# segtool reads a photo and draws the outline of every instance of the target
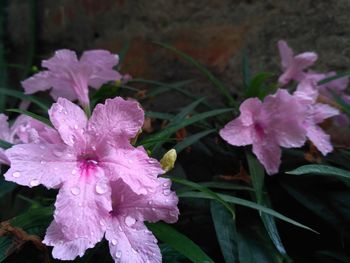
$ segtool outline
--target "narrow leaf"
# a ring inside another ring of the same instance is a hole
[[[35,119],[47,125],[52,127],[53,126],[50,121],[50,120],[44,117],[28,111],[19,109],[7,109],[6,111],[19,113],[22,114],[26,115]]]
[[[175,149],[177,153],[179,153],[185,149],[198,141],[202,138],[206,136],[211,133],[215,132],[217,130],[213,129],[211,130],[209,130],[197,133],[188,137],[187,137],[182,141],[177,144],[174,148]]]
[[[180,233],[175,229],[169,225],[161,222],[152,224],[148,223],[147,226],[154,234],[157,238],[166,243],[186,257],[195,263],[215,263],[202,249],[186,236]]]
[[[330,82],[337,79],[345,77],[349,77],[350,75],[350,71],[346,72],[340,73],[334,76],[328,77],[319,81],[318,84],[318,85],[322,85]]]

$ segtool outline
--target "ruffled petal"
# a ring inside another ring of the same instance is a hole
[[[21,82],[21,84],[25,91],[25,94],[32,94],[39,91],[43,91],[47,90],[51,87],[50,80],[50,75],[49,71],[43,71],[36,74]]]
[[[119,148],[119,149],[112,148],[105,152],[107,154],[101,158],[99,162],[101,167],[105,168],[106,175],[110,180],[115,181],[121,178],[136,194],[147,194],[147,192],[155,189],[158,185],[157,180],[157,176],[164,173],[159,163],[156,159],[150,158],[142,147],[134,148],[130,148],[128,149]]]
[[[251,125],[256,121],[254,120],[256,116],[260,111],[262,106],[262,103],[259,99],[255,98],[249,98],[242,103],[240,107],[240,113],[241,113],[239,117],[243,125],[247,126]]]
[[[96,89],[100,88],[104,83],[111,81],[115,81],[120,80],[122,79],[122,75],[118,72],[111,69],[109,70],[106,69],[106,70],[95,72],[91,75],[88,83],[90,86]]]
[[[279,40],[277,46],[278,44],[279,53],[280,53],[282,69],[285,69],[290,66],[293,60],[293,53],[292,49],[288,46],[287,42],[283,40]]]
[[[12,143],[12,141],[10,139],[10,130],[8,122],[8,117],[4,114],[1,113],[0,116],[0,139]]]
[[[316,53],[312,52],[304,52],[294,57],[294,59],[293,66],[299,70],[300,71],[301,71],[311,66],[317,61],[318,57],[318,56]]]
[[[143,124],[144,120],[144,112],[140,106],[138,102],[130,100],[125,100],[119,97],[112,99],[107,99],[104,104],[98,104],[95,108],[91,117],[89,121],[88,128],[89,132],[93,134],[98,137],[101,136],[101,130],[105,131],[110,138],[114,138],[116,140],[128,140],[135,137],[141,128]]]
[[[278,172],[281,161],[281,150],[278,144],[274,140],[270,138],[266,138],[264,141],[260,141],[253,144],[253,152],[257,157],[260,162],[265,168],[266,172],[270,175],[274,174]]]
[[[250,126],[244,126],[240,118],[231,121],[225,125],[223,129],[221,129],[219,133],[222,138],[230,144],[233,145],[238,146],[242,146],[252,144],[253,141],[252,136],[252,129],[254,129],[254,127]]]
[[[317,124],[322,122],[326,119],[340,114],[339,110],[328,105],[326,104],[318,103],[314,105],[313,106],[313,114],[315,123]]]
[[[71,175],[72,170],[76,168],[76,164],[74,156],[64,144],[59,145],[49,144],[18,144],[5,151],[6,155],[11,162],[11,166],[4,176],[6,180],[14,182],[21,185],[25,185],[30,187],[34,187],[41,184],[49,188],[56,188]]]
[[[297,89],[294,93],[294,97],[295,96],[303,101],[305,101],[305,103],[313,103],[316,101],[319,94],[317,87],[317,82],[314,78],[308,77],[307,77],[304,79],[298,84]]]
[[[57,50],[52,58],[45,60],[42,61],[42,66],[45,67],[54,72],[60,71],[64,71],[64,72],[73,67],[78,63],[78,60],[75,52],[67,49],[63,49],[61,50]]]
[[[94,247],[95,243],[86,238],[70,238],[64,235],[62,231],[62,226],[53,221],[48,228],[46,232],[45,239],[44,237],[43,243],[49,246],[54,246],[52,253],[53,257],[57,259],[64,260],[73,260],[78,256],[82,257],[87,249]]]
[[[333,151],[333,147],[330,141],[330,136],[323,131],[319,126],[315,125],[311,125],[307,127],[307,135],[310,140],[323,155],[325,155]]]
[[[75,104],[63,98],[59,98],[57,102],[53,104],[49,111],[50,120],[59,133],[65,143],[70,146],[74,146],[80,148],[84,148],[85,144],[84,134],[87,123],[87,118],[85,114],[81,108]]]
[[[56,209],[54,215],[55,220],[62,228],[63,235],[77,239],[78,238],[84,238],[89,240],[91,244],[95,244],[101,240],[103,236],[106,227],[106,223],[103,219],[109,216],[109,212],[112,210],[111,201],[111,191],[109,183],[105,177],[102,169],[97,166],[92,167],[81,167],[72,174],[70,175],[70,179],[65,182],[58,193],[55,205]]]
[[[142,222],[131,219],[127,216],[116,216],[111,219],[108,230],[106,232],[106,238],[109,242],[110,252],[115,262],[126,263],[130,262],[137,263],[143,263],[147,262],[158,263],[162,262],[161,254],[156,239],[150,231],[145,226]]]
[[[115,54],[113,54],[106,50],[88,50],[90,51],[85,51],[82,55],[80,59],[80,62],[96,69],[96,70],[111,69],[119,63],[119,56]]]
[[[146,221],[155,222],[161,220],[172,224],[178,220],[179,211],[177,207],[178,202],[178,198],[175,193],[170,189],[171,185],[171,180],[164,178],[158,178],[158,186],[154,190],[149,192],[145,195],[137,195],[131,190],[129,186],[119,180],[113,183],[112,190],[113,209],[119,214],[126,214],[135,219],[142,221]]]

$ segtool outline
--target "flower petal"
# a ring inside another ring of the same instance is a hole
[[[105,104],[98,104],[95,108],[93,113],[89,121],[88,128],[89,132],[96,135],[97,137],[101,134],[100,130],[106,131],[111,138],[117,139],[128,140],[135,137],[141,128],[143,124],[144,120],[144,113],[138,102],[129,100],[125,100],[119,97],[112,99],[107,99]]]
[[[313,106],[313,114],[315,123],[317,124],[322,122],[326,119],[340,114],[339,110],[328,105],[326,104],[318,103],[314,105]]]
[[[157,188],[149,192],[145,195],[137,195],[131,190],[129,186],[119,180],[113,183],[112,188],[113,209],[119,214],[126,214],[137,220],[155,222],[161,220],[172,224],[178,220],[179,211],[177,207],[178,202],[178,198],[175,193],[170,189],[171,185],[171,180],[164,178],[158,178],[158,184]]]
[[[85,114],[81,108],[75,104],[63,98],[59,98],[57,102],[53,104],[49,111],[50,120],[61,136],[63,141],[68,145],[72,146],[77,143],[77,147],[83,148],[85,145],[84,133],[87,123],[87,118]]]
[[[323,131],[319,126],[315,125],[311,125],[307,127],[307,135],[310,140],[323,155],[325,155],[330,152],[333,151],[333,147],[331,143],[330,142],[330,136]]]
[[[288,46],[287,42],[283,40],[279,40],[277,46],[278,44],[279,53],[280,53],[282,69],[286,69],[289,65],[290,66],[293,60],[293,53],[292,49]]]
[[[49,188],[56,188],[71,175],[71,171],[76,167],[76,163],[72,155],[64,144],[60,144],[56,145],[52,144],[18,144],[5,151],[6,155],[11,162],[11,166],[4,176],[6,180],[14,182],[18,184],[33,187],[41,184]]]
[[[130,148],[128,149],[118,148],[120,149],[110,148],[100,160],[100,165],[106,170],[106,175],[110,180],[115,181],[121,178],[136,194],[147,194],[147,192],[155,189],[158,185],[156,176],[164,173],[159,163],[156,159],[150,158],[142,147],[134,148]]]
[[[52,58],[45,60],[42,61],[42,66],[45,67],[54,72],[60,71],[61,70],[65,72],[65,71],[78,63],[78,60],[75,52],[67,49],[63,49],[61,50],[57,50]]]
[[[240,114],[239,118],[241,121],[245,126],[252,125],[254,122],[254,117],[258,114],[261,109],[262,105],[262,103],[259,99],[255,98],[250,98],[246,100],[241,104],[240,109],[241,114]]]
[[[254,127],[249,126],[251,127],[244,126],[239,118],[231,121],[225,125],[223,129],[221,129],[219,133],[222,138],[230,144],[233,145],[238,146],[242,146],[252,144],[253,141],[251,133]]]
[[[281,150],[278,144],[271,138],[267,138],[263,141],[257,142],[253,144],[253,152],[257,157],[260,162],[265,168],[265,169],[269,175],[270,175],[274,174],[278,172],[281,161]]]
[[[10,139],[10,130],[8,122],[8,117],[4,114],[1,113],[0,116],[0,139],[11,143],[12,141]]]
[[[110,52],[106,50],[90,50],[84,52],[81,57],[80,60],[81,63],[85,64],[97,69],[98,70],[107,69],[111,69],[119,63],[119,56]]]
[[[126,262],[141,263],[149,262],[156,263],[162,263],[162,257],[156,239],[150,231],[145,226],[143,222],[131,220],[130,221],[128,216],[119,216],[117,217],[112,217],[108,228],[106,232],[106,238],[109,242],[110,253],[115,261],[116,262],[128,263]]]
[[[318,57],[318,56],[316,53],[312,52],[304,52],[294,57],[294,59],[293,66],[300,71],[301,71],[311,66],[317,61]]]
[[[21,82],[21,84],[25,91],[25,94],[32,94],[39,91],[43,91],[47,90],[51,87],[50,80],[50,75],[49,71],[42,71],[38,73]]]
[[[78,256],[82,257],[87,249],[94,247],[95,243],[90,241],[89,239],[83,238],[69,238],[64,235],[62,231],[62,227],[57,222],[53,221],[48,228],[46,232],[45,238],[43,241],[43,243],[49,246],[54,246],[52,253],[53,257],[58,259],[65,260],[73,260]]]
[[[65,182],[58,193],[55,205],[56,209],[54,215],[55,221],[62,227],[62,231],[65,236],[76,238],[83,238],[88,239],[91,243],[95,244],[101,240],[103,236],[107,223],[102,220],[109,216],[109,212],[112,210],[111,201],[111,191],[109,183],[105,177],[102,169],[96,166],[97,167],[90,167],[88,172],[82,168],[75,173],[70,175],[70,179]]]

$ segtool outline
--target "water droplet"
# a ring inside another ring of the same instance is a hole
[[[105,225],[103,220],[100,220],[100,225],[103,226]]]
[[[75,175],[77,172],[76,168],[75,170],[74,168],[71,173],[73,175]]]
[[[112,243],[113,246],[117,245],[117,243],[118,243],[116,239],[112,239],[111,243]]]
[[[79,130],[77,129],[79,128],[77,124],[75,124],[74,127],[75,130]]]
[[[128,162],[130,164],[134,163],[133,162],[133,161],[129,159]]]
[[[73,156],[70,152],[69,154],[68,152],[67,157],[71,158]]]
[[[58,167],[54,167],[54,170],[57,171],[58,169]]]
[[[132,248],[132,252],[135,254],[137,254],[137,251],[136,250]]]
[[[78,206],[81,207],[82,205],[81,201],[79,204],[78,202]]]
[[[118,228],[121,233],[123,230],[119,224]]]
[[[168,203],[169,201],[169,199],[165,199],[165,202]]]
[[[125,224],[130,227],[135,224],[136,220],[132,217],[131,216],[127,216],[125,219]]]
[[[103,194],[107,192],[108,190],[108,186],[104,183],[97,183],[96,187],[95,188],[96,192],[99,194]]]
[[[40,161],[40,164],[45,164],[47,162],[43,161]]]
[[[55,151],[54,154],[55,156],[60,157],[63,155],[63,152],[59,151]]]
[[[164,184],[163,182],[163,187],[169,187],[169,182],[165,182]]]
[[[152,205],[153,202],[152,201],[148,201],[148,204],[151,205]]]
[[[34,187],[34,186],[38,186],[40,184],[39,180],[35,179],[31,181],[30,184],[30,185]]]
[[[96,151],[96,146],[92,146],[92,150],[95,151]]]
[[[153,206],[152,211],[156,211],[156,210]]]
[[[41,149],[45,149],[45,146],[41,145],[38,147]]]
[[[147,190],[143,188],[140,189],[140,194],[145,195],[147,194]]]
[[[19,172],[15,172],[11,175],[16,178],[17,178],[21,176],[21,173]]]
[[[62,112],[65,114],[66,116],[68,113],[66,110]]]
[[[122,253],[120,252],[122,251],[117,251],[115,254],[116,259],[117,258],[120,258]]]
[[[80,193],[80,188],[78,187],[72,187],[71,189],[71,193],[74,195],[79,195]]]
[[[168,196],[171,192],[171,190],[169,189],[164,189],[163,192],[164,195]]]

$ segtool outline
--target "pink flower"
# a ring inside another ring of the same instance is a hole
[[[109,243],[110,253],[116,262],[149,262],[162,263],[161,254],[157,245],[157,241],[151,232],[144,225],[143,221],[155,222],[161,220],[171,223],[176,222],[179,214],[177,207],[178,199],[175,194],[170,189],[171,182],[168,179],[158,178],[156,187],[153,192],[149,191],[146,195],[137,195],[125,184],[121,180],[116,181],[111,184],[113,210],[108,214],[99,218],[98,223],[105,233],[105,236]],[[71,260],[78,256],[82,256],[87,248],[85,239],[80,237],[74,237],[74,235],[65,235],[62,229],[65,229],[59,223],[53,221],[47,231],[44,243],[48,245],[54,246],[53,253],[53,257],[65,260]],[[80,218],[77,218],[72,224],[80,224]]]
[[[299,147],[303,145],[306,139],[306,132],[303,126],[303,121],[305,114],[305,107],[301,107],[297,98],[291,95],[285,90],[279,89],[275,95],[269,95],[262,102],[256,98],[252,98],[248,99],[241,104],[240,109],[241,113],[239,117],[226,124],[224,128],[220,130],[220,136],[229,143],[236,146],[253,145],[253,152],[265,168],[268,174],[272,174],[277,173],[281,160],[281,151],[280,146],[288,148],[295,147]]]
[[[57,131],[46,125],[28,116],[22,115],[19,116],[10,128],[8,122],[8,118],[5,114],[0,114],[0,128],[1,132],[0,135],[0,139],[12,144],[27,143],[38,143],[42,141],[52,142],[56,141],[60,141]],[[0,149],[0,163],[9,165],[9,161],[7,158],[3,149]]]
[[[156,177],[164,173],[158,161],[149,157],[142,147],[134,148],[130,143],[141,128],[144,120],[144,113],[136,101],[126,101],[119,97],[106,100],[105,104],[97,105],[89,121],[82,109],[68,100],[61,98],[49,109],[49,116],[51,121],[61,137],[61,142],[47,142],[22,144],[16,145],[5,152],[12,165],[5,175],[6,180],[31,187],[41,184],[49,188],[60,188],[55,205],[54,222],[48,233],[50,237],[48,243],[53,244],[54,239],[75,239],[73,243],[68,242],[65,247],[58,244],[54,254],[61,258],[72,258],[83,253],[87,249],[92,247],[101,240],[105,232],[105,226],[100,223],[101,219],[108,218],[113,211],[113,204],[111,198],[113,191],[112,187],[118,180],[118,184],[126,184],[135,195],[148,196],[158,188],[160,179]],[[59,226],[60,232],[50,232],[54,226]]]
[[[112,54],[108,51],[104,50],[97,50],[85,51],[79,61],[77,58],[76,53],[70,50],[63,49],[56,51],[54,56],[48,60],[42,61],[42,66],[49,70],[42,71],[23,81],[22,84],[26,94],[31,94],[40,91],[49,90],[52,86],[51,95],[56,101],[58,97],[63,97],[72,100],[79,100],[81,104],[85,106],[89,104],[88,86],[98,89],[103,84],[109,81],[121,80],[121,76],[117,71],[113,70],[113,67],[118,64],[119,59],[117,55]]]
[[[338,110],[326,104],[316,102],[318,95],[317,81],[311,78],[306,78],[300,82],[294,94],[299,100],[301,104],[307,107],[306,116],[303,122],[304,127],[307,133],[307,136],[323,155],[325,155],[333,150],[330,140],[330,136],[321,129],[318,124],[322,123],[326,119],[335,116],[339,114]]]
[[[305,52],[294,56],[292,49],[288,45],[283,39],[278,42],[278,47],[281,59],[282,70],[285,72],[279,77],[278,81],[281,86],[288,84],[291,80],[295,80],[299,81],[306,76],[304,70],[312,65],[316,62],[317,58],[317,54],[313,52]]]

